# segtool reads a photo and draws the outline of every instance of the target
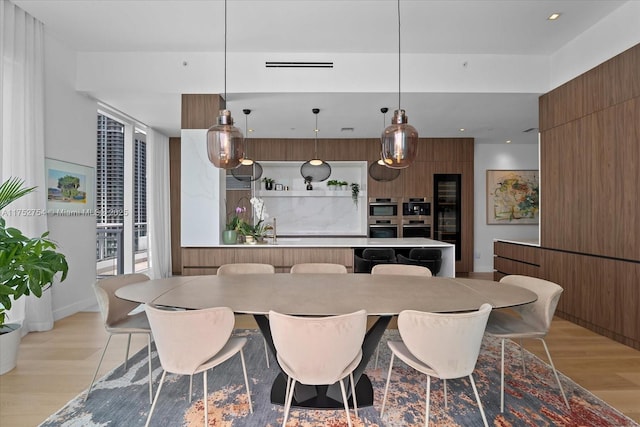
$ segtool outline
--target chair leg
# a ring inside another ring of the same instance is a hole
[[[428,374],[427,376],[426,397],[425,402],[426,406],[425,407],[425,427],[428,427],[429,423],[430,411],[430,386],[431,378]]]
[[[105,344],[97,367],[94,374],[93,378],[87,391],[87,393],[84,400],[86,402],[94,384],[96,378],[105,354],[110,341],[112,334],[110,334]]]
[[[288,378],[288,385],[290,379],[292,383],[288,386],[289,392],[287,393],[288,397],[286,402],[285,405],[285,412],[284,414],[282,427],[286,427],[286,424],[288,417],[292,401],[293,393],[293,391],[295,387],[296,380],[291,378]]]
[[[395,354],[392,352],[389,368],[383,398],[380,416],[382,417],[384,413],[385,404],[386,402],[387,396],[392,370]]]
[[[247,393],[247,397],[250,409],[250,413],[253,413],[252,403],[249,384],[245,361],[243,351],[241,348],[240,353],[241,360],[243,371],[243,372],[245,383]]]
[[[344,383],[344,378],[339,381],[340,385],[342,394],[342,396],[344,404],[345,412],[347,419],[348,427],[352,427],[352,425],[349,410],[347,397],[345,388]]]
[[[148,359],[149,381],[149,390],[150,404],[151,404],[153,400],[152,381],[152,374],[151,353],[151,334],[148,334]]]
[[[549,351],[545,341],[544,339],[540,338],[542,342],[549,361],[555,377],[562,395],[564,401],[568,409],[570,409],[570,406],[562,386],[558,375],[554,365]]]
[[[126,351],[124,363],[124,370],[126,371],[127,369],[128,357],[130,349],[131,335],[132,334],[128,334],[128,337]]]
[[[267,345],[266,339],[263,339],[265,352],[266,363],[266,367],[269,368],[270,368],[269,351]]]
[[[350,378],[351,387],[352,397],[354,408],[355,417],[358,418],[358,411],[356,393],[356,389],[353,375],[352,371],[349,376]]]
[[[445,410],[448,410],[448,406],[447,389],[447,381],[445,378],[443,381],[444,396]]]
[[[500,391],[501,395],[500,408],[501,413],[505,412],[504,411],[504,357],[505,343],[505,339],[502,339],[501,344],[501,382]]]
[[[527,376],[526,375],[526,366],[525,362],[524,349],[522,343],[522,338],[521,340],[520,338],[519,343],[521,358],[521,362],[523,371],[523,375]]]
[[[488,423],[485,414],[476,386],[475,382],[473,378],[472,374],[470,374],[469,377],[472,386],[477,402],[478,406],[480,410],[483,421],[485,427],[488,427]]]
[[[149,427],[151,417],[156,405],[162,386],[165,379],[166,373],[164,369],[162,374],[156,394],[150,409],[149,412],[146,423],[145,422],[145,427]]]
[[[208,400],[207,379],[207,371],[206,369],[203,373],[203,388],[204,396],[203,394],[204,406],[204,426],[208,426]]]
[[[189,380],[189,403],[191,403],[192,399],[192,390],[193,378],[193,374],[191,374]]]

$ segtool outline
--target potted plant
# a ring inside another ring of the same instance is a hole
[[[360,190],[360,185],[357,183],[351,183],[352,199],[355,205],[357,206],[358,202],[358,198]]]
[[[346,181],[339,181],[339,184],[338,184],[341,188],[343,190],[347,190],[348,186],[348,182]]]
[[[261,180],[265,183],[265,190],[273,190],[273,185],[275,182],[275,180],[267,177],[265,177]]]
[[[0,374],[7,372],[15,367],[20,336],[20,324],[6,324],[6,310],[10,309],[13,301],[17,300],[23,296],[32,294],[40,298],[44,289],[51,285],[57,273],[61,273],[60,281],[64,281],[67,275],[68,267],[65,256],[56,251],[57,245],[47,238],[48,232],[43,233],[40,237],[30,238],[26,236],[18,229],[11,227],[7,227],[5,219],[0,215]],[[24,187],[24,181],[17,178],[11,178],[0,185],[0,211],[14,201],[34,191],[36,187]]]
[[[340,181],[336,180],[328,180],[327,183],[329,190],[336,190],[337,186],[338,186]]]

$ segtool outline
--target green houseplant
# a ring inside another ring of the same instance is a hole
[[[0,368],[0,374],[12,369],[15,365],[15,358],[20,335],[18,330],[20,325],[6,323],[6,310],[10,309],[13,301],[30,294],[41,297],[43,290],[52,284],[57,273],[61,273],[60,281],[65,280],[68,270],[68,265],[64,255],[56,251],[57,245],[47,238],[48,232],[43,233],[40,237],[29,238],[16,228],[7,227],[4,217],[0,216],[0,338],[10,334],[18,337],[15,341],[16,346],[13,358],[13,366],[4,366],[7,355],[3,355],[3,362]],[[11,178],[0,185],[0,211],[14,201],[34,191],[36,187],[24,187],[24,181],[17,178]],[[3,351],[11,352],[8,343],[3,341],[1,346]]]

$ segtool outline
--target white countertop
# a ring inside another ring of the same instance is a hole
[[[497,238],[493,240],[496,241],[515,244],[540,247],[540,245],[538,239],[522,239],[518,240],[512,239]]]
[[[267,244],[249,244],[219,245],[216,247],[227,247],[231,248],[236,247],[257,247],[261,248],[270,247],[364,247],[429,247],[442,248],[455,247],[452,244],[425,238],[378,238],[378,239],[359,237],[278,237],[275,245],[270,238]]]

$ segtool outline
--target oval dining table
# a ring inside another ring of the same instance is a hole
[[[279,273],[269,274],[182,276],[152,280],[125,286],[116,291],[116,297],[141,303],[186,309],[199,309],[222,306],[229,307],[236,313],[253,315],[272,353],[277,354],[272,339],[267,315],[270,310],[291,315],[322,316],[345,314],[364,309],[368,315],[377,317],[366,333],[362,347],[363,359],[354,372],[358,406],[369,406],[373,404],[373,388],[364,371],[392,317],[404,310],[450,313],[476,310],[484,303],[490,303],[494,309],[511,307],[536,301],[537,295],[527,289],[502,285],[498,282],[481,279],[361,274],[299,274]],[[294,406],[324,408],[343,408],[340,387],[336,384],[317,387],[297,385],[294,394]],[[281,373],[272,385],[271,403],[283,404],[287,378]]]

